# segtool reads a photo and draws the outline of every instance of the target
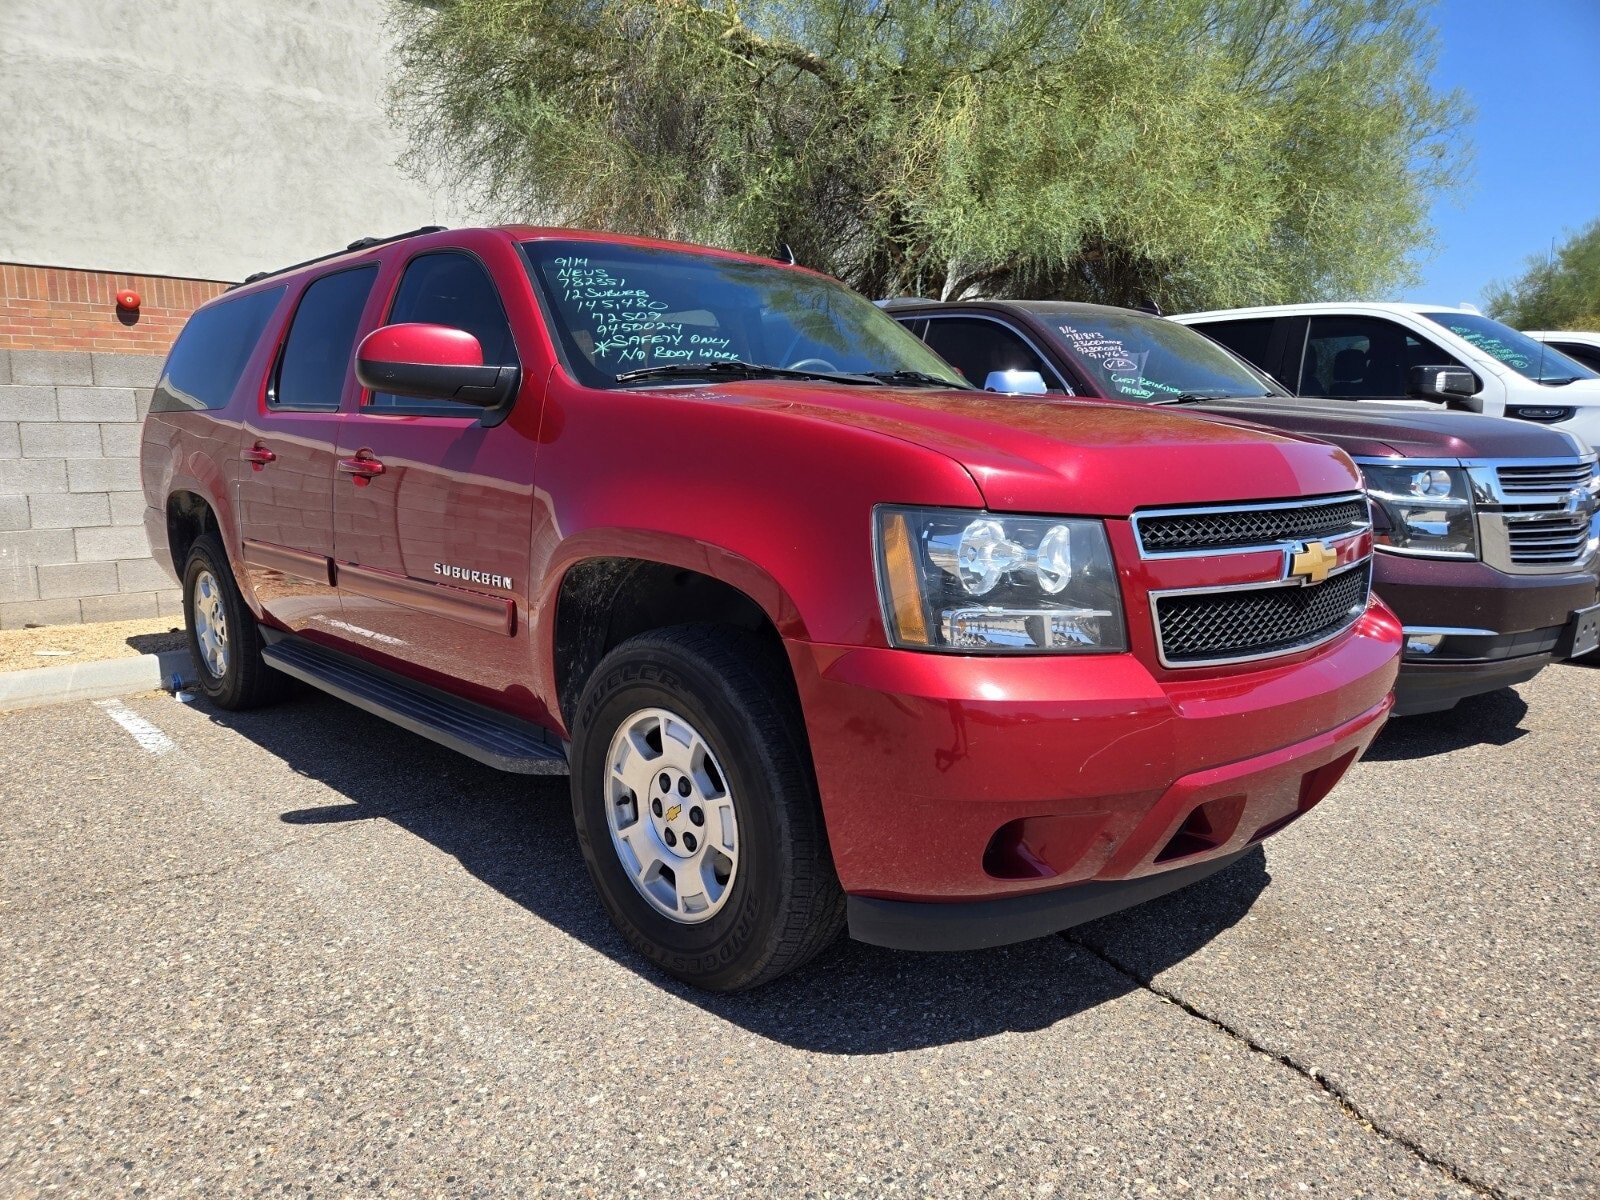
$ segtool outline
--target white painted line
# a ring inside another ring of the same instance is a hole
[[[142,749],[154,755],[164,755],[175,748],[173,741],[161,730],[132,711],[119,700],[98,701],[97,706],[127,731]]]

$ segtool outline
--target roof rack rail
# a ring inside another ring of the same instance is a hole
[[[444,231],[448,227],[441,225],[427,225],[408,231],[383,237],[369,236],[356,239],[342,249],[278,268],[251,274],[240,283],[231,285],[228,290],[280,274],[292,271],[349,253],[421,235]]]

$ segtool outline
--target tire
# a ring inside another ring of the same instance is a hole
[[[214,534],[200,535],[190,550],[183,575],[183,599],[189,646],[194,666],[195,686],[216,706],[230,710],[244,710],[273,702],[288,694],[289,678],[267,666],[261,656],[263,642],[254,616],[240,594],[224,551]],[[211,637],[220,617],[222,627],[219,640]]]
[[[598,666],[580,695],[572,747],[572,803],[581,850],[607,913],[629,942],[652,963],[685,982],[720,993],[754,988],[800,966],[829,944],[844,926],[845,902],[830,855],[801,715],[786,664],[768,642],[742,630],[710,626],[680,626],[641,634],[615,648]]]

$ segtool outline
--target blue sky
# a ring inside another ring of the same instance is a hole
[[[1465,132],[1475,146],[1471,179],[1455,200],[1441,200],[1433,210],[1438,253],[1422,265],[1423,284],[1407,292],[1402,299],[1440,303],[1479,302],[1487,284],[1519,273],[1528,255],[1547,252],[1552,236],[1559,242],[1600,213],[1600,0],[1441,0],[1434,12],[1441,45],[1434,83],[1441,89],[1461,88],[1475,107],[1477,115]]]

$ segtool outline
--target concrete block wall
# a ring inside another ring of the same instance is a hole
[[[0,629],[161,616],[182,620],[179,590],[151,557],[144,530],[138,459],[139,430],[163,359],[156,355],[90,351],[0,350]]]

